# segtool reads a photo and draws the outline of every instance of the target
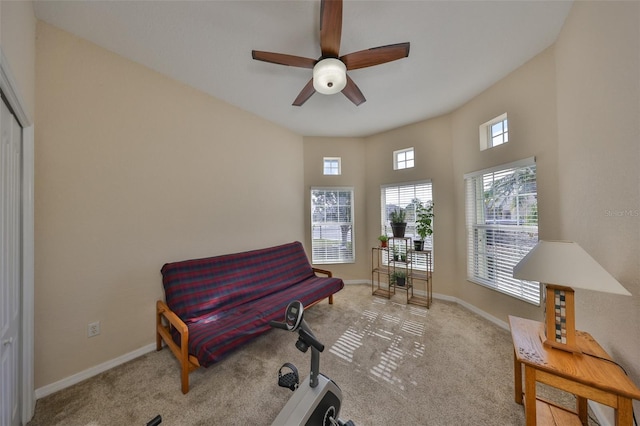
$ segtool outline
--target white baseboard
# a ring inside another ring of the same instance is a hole
[[[36,400],[76,384],[82,381],[97,375],[110,369],[127,362],[152,351],[156,350],[156,344],[153,343],[98,365],[85,370],[63,379],[35,390],[35,394]]]
[[[460,305],[482,317],[504,329],[509,331],[509,327],[508,323],[495,317],[480,309],[475,306],[470,304],[465,301],[455,298],[453,298],[456,303]],[[436,297],[436,295],[433,296]]]

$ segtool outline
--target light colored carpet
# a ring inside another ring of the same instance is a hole
[[[348,285],[334,297],[334,306],[324,302],[305,311],[305,318],[325,348],[320,361],[320,371],[336,381],[343,391],[342,420],[351,419],[358,425],[524,425],[523,407],[514,402],[512,348],[509,332],[455,304],[436,300],[430,309],[404,304],[405,294],[401,292],[389,300],[373,296],[368,285]],[[300,353],[294,346],[297,335],[280,330],[272,330],[213,366],[194,371],[190,376],[191,391],[185,395],[180,392],[179,365],[168,349],[150,353],[74,386],[38,400],[35,415],[29,426],[52,425],[79,426],[144,425],[159,413],[162,417],[162,425],[269,425],[291,395],[291,391],[277,386],[277,370],[287,360],[297,366],[303,379],[309,375],[310,353]],[[570,396],[562,395],[568,404],[574,404]]]

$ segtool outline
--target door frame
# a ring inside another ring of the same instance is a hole
[[[34,122],[26,109],[24,100],[20,94],[19,87],[13,77],[9,63],[0,45],[0,89],[22,128],[22,269],[22,302],[21,307],[22,311],[20,332],[22,341],[21,354],[21,370],[22,392],[21,399],[22,421],[25,425],[33,416],[35,409],[34,374]]]

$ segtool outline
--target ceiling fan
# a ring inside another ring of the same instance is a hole
[[[408,42],[377,47],[339,56],[339,51],[341,39],[343,0],[321,0],[320,41],[322,55],[318,60],[314,59],[278,53],[252,50],[252,58],[261,61],[290,66],[313,69],[313,77],[305,86],[293,102],[293,106],[302,106],[316,91],[325,94],[333,94],[341,92],[357,106],[366,101],[365,97],[351,78],[347,75],[346,71],[368,67],[385,63],[408,57],[410,45]]]

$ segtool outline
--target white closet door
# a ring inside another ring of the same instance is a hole
[[[21,189],[21,155],[21,129],[17,121],[5,103],[1,101],[0,124],[0,426],[15,426],[21,423],[21,411],[20,407],[21,383],[20,377],[21,365],[20,319],[21,315]]]

